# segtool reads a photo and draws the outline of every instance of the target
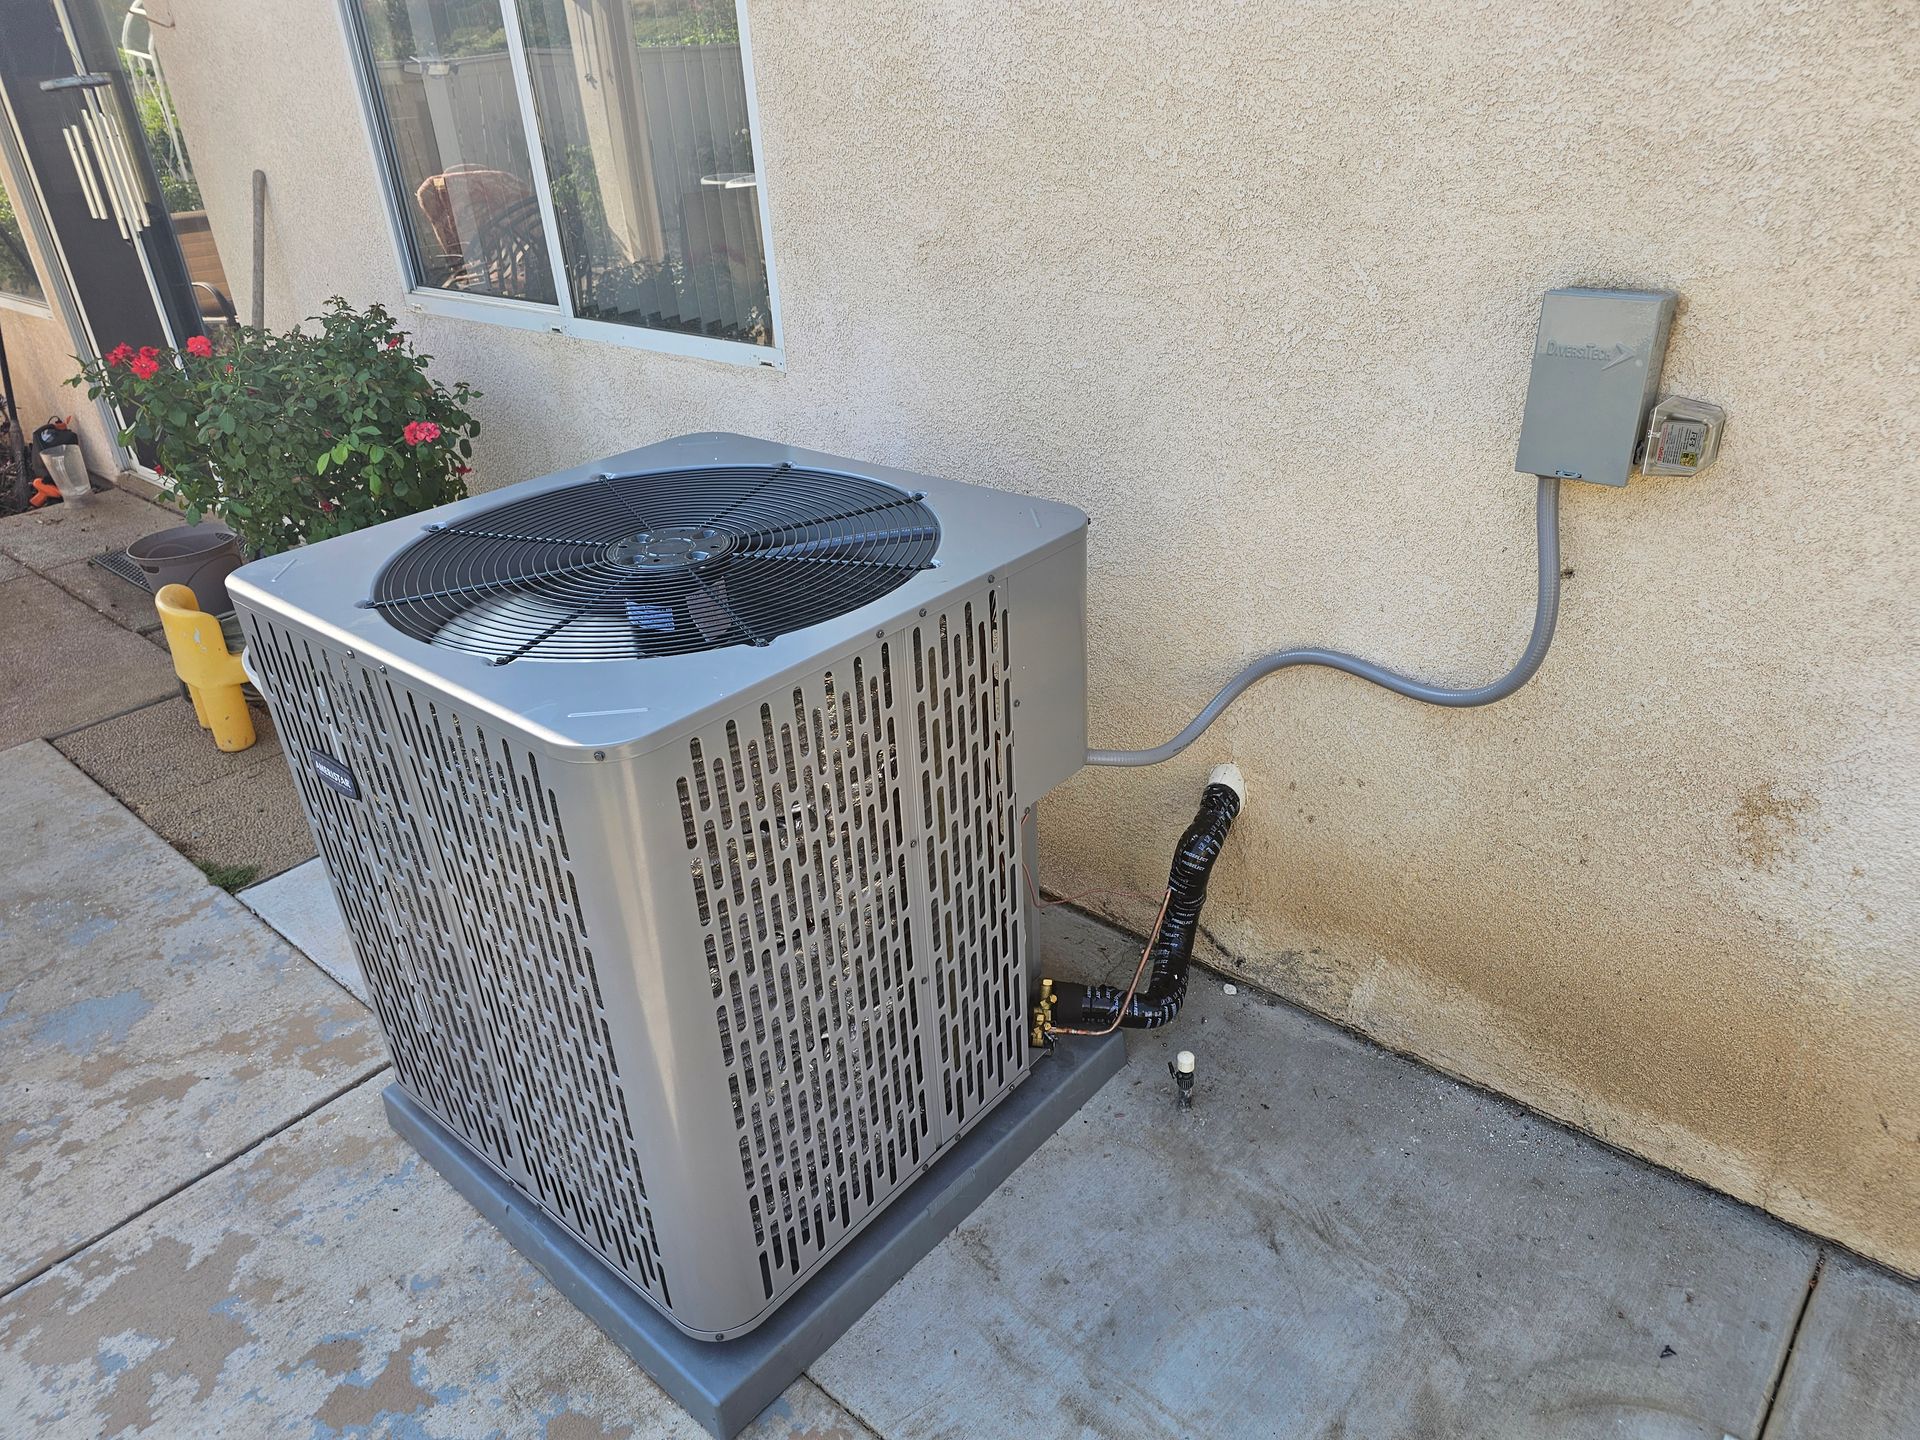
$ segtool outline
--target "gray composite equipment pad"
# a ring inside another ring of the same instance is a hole
[[[383,1092],[391,1126],[540,1271],[710,1433],[730,1440],[778,1397],[884,1293],[962,1221],[1126,1063],[1123,1036],[1076,1040],[1035,1062],[1029,1076],[759,1327],[732,1341],[704,1342],[687,1337],[598,1258],[542,1213],[395,1084]]]

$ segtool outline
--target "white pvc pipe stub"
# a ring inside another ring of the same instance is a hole
[[[1209,774],[1208,783],[1223,785],[1231,789],[1235,794],[1240,807],[1244,809],[1246,801],[1247,789],[1243,773],[1237,765],[1231,762],[1225,762],[1215,766]]]

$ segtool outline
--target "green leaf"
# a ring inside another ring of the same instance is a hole
[[[314,465],[316,476],[325,474],[333,457],[329,452],[321,454],[315,461]]]
[[[382,493],[383,486],[379,476],[374,473],[368,473],[365,477],[365,481],[368,491],[371,495],[378,496]]]

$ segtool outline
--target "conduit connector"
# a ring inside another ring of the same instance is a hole
[[[1053,993],[1054,983],[1052,979],[1043,977],[1040,982],[1040,995],[1033,1012],[1033,1027],[1030,1038],[1032,1047],[1038,1048],[1046,1044],[1056,998]]]
[[[1175,1082],[1177,1093],[1177,1106],[1181,1109],[1188,1109],[1192,1106],[1195,1081],[1196,1057],[1192,1051],[1182,1050],[1167,1066]]]

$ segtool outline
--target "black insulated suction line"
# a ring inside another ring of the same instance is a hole
[[[1237,792],[1225,783],[1208,784],[1194,819],[1181,838],[1170,871],[1168,904],[1151,953],[1151,978],[1146,989],[1129,999],[1123,989],[1109,985],[1054,984],[1052,1022],[1058,1026],[1099,1030],[1113,1025],[1117,1013],[1121,1027],[1151,1029],[1167,1024],[1178,1015],[1186,993],[1189,965],[1210,875],[1241,805]]]

